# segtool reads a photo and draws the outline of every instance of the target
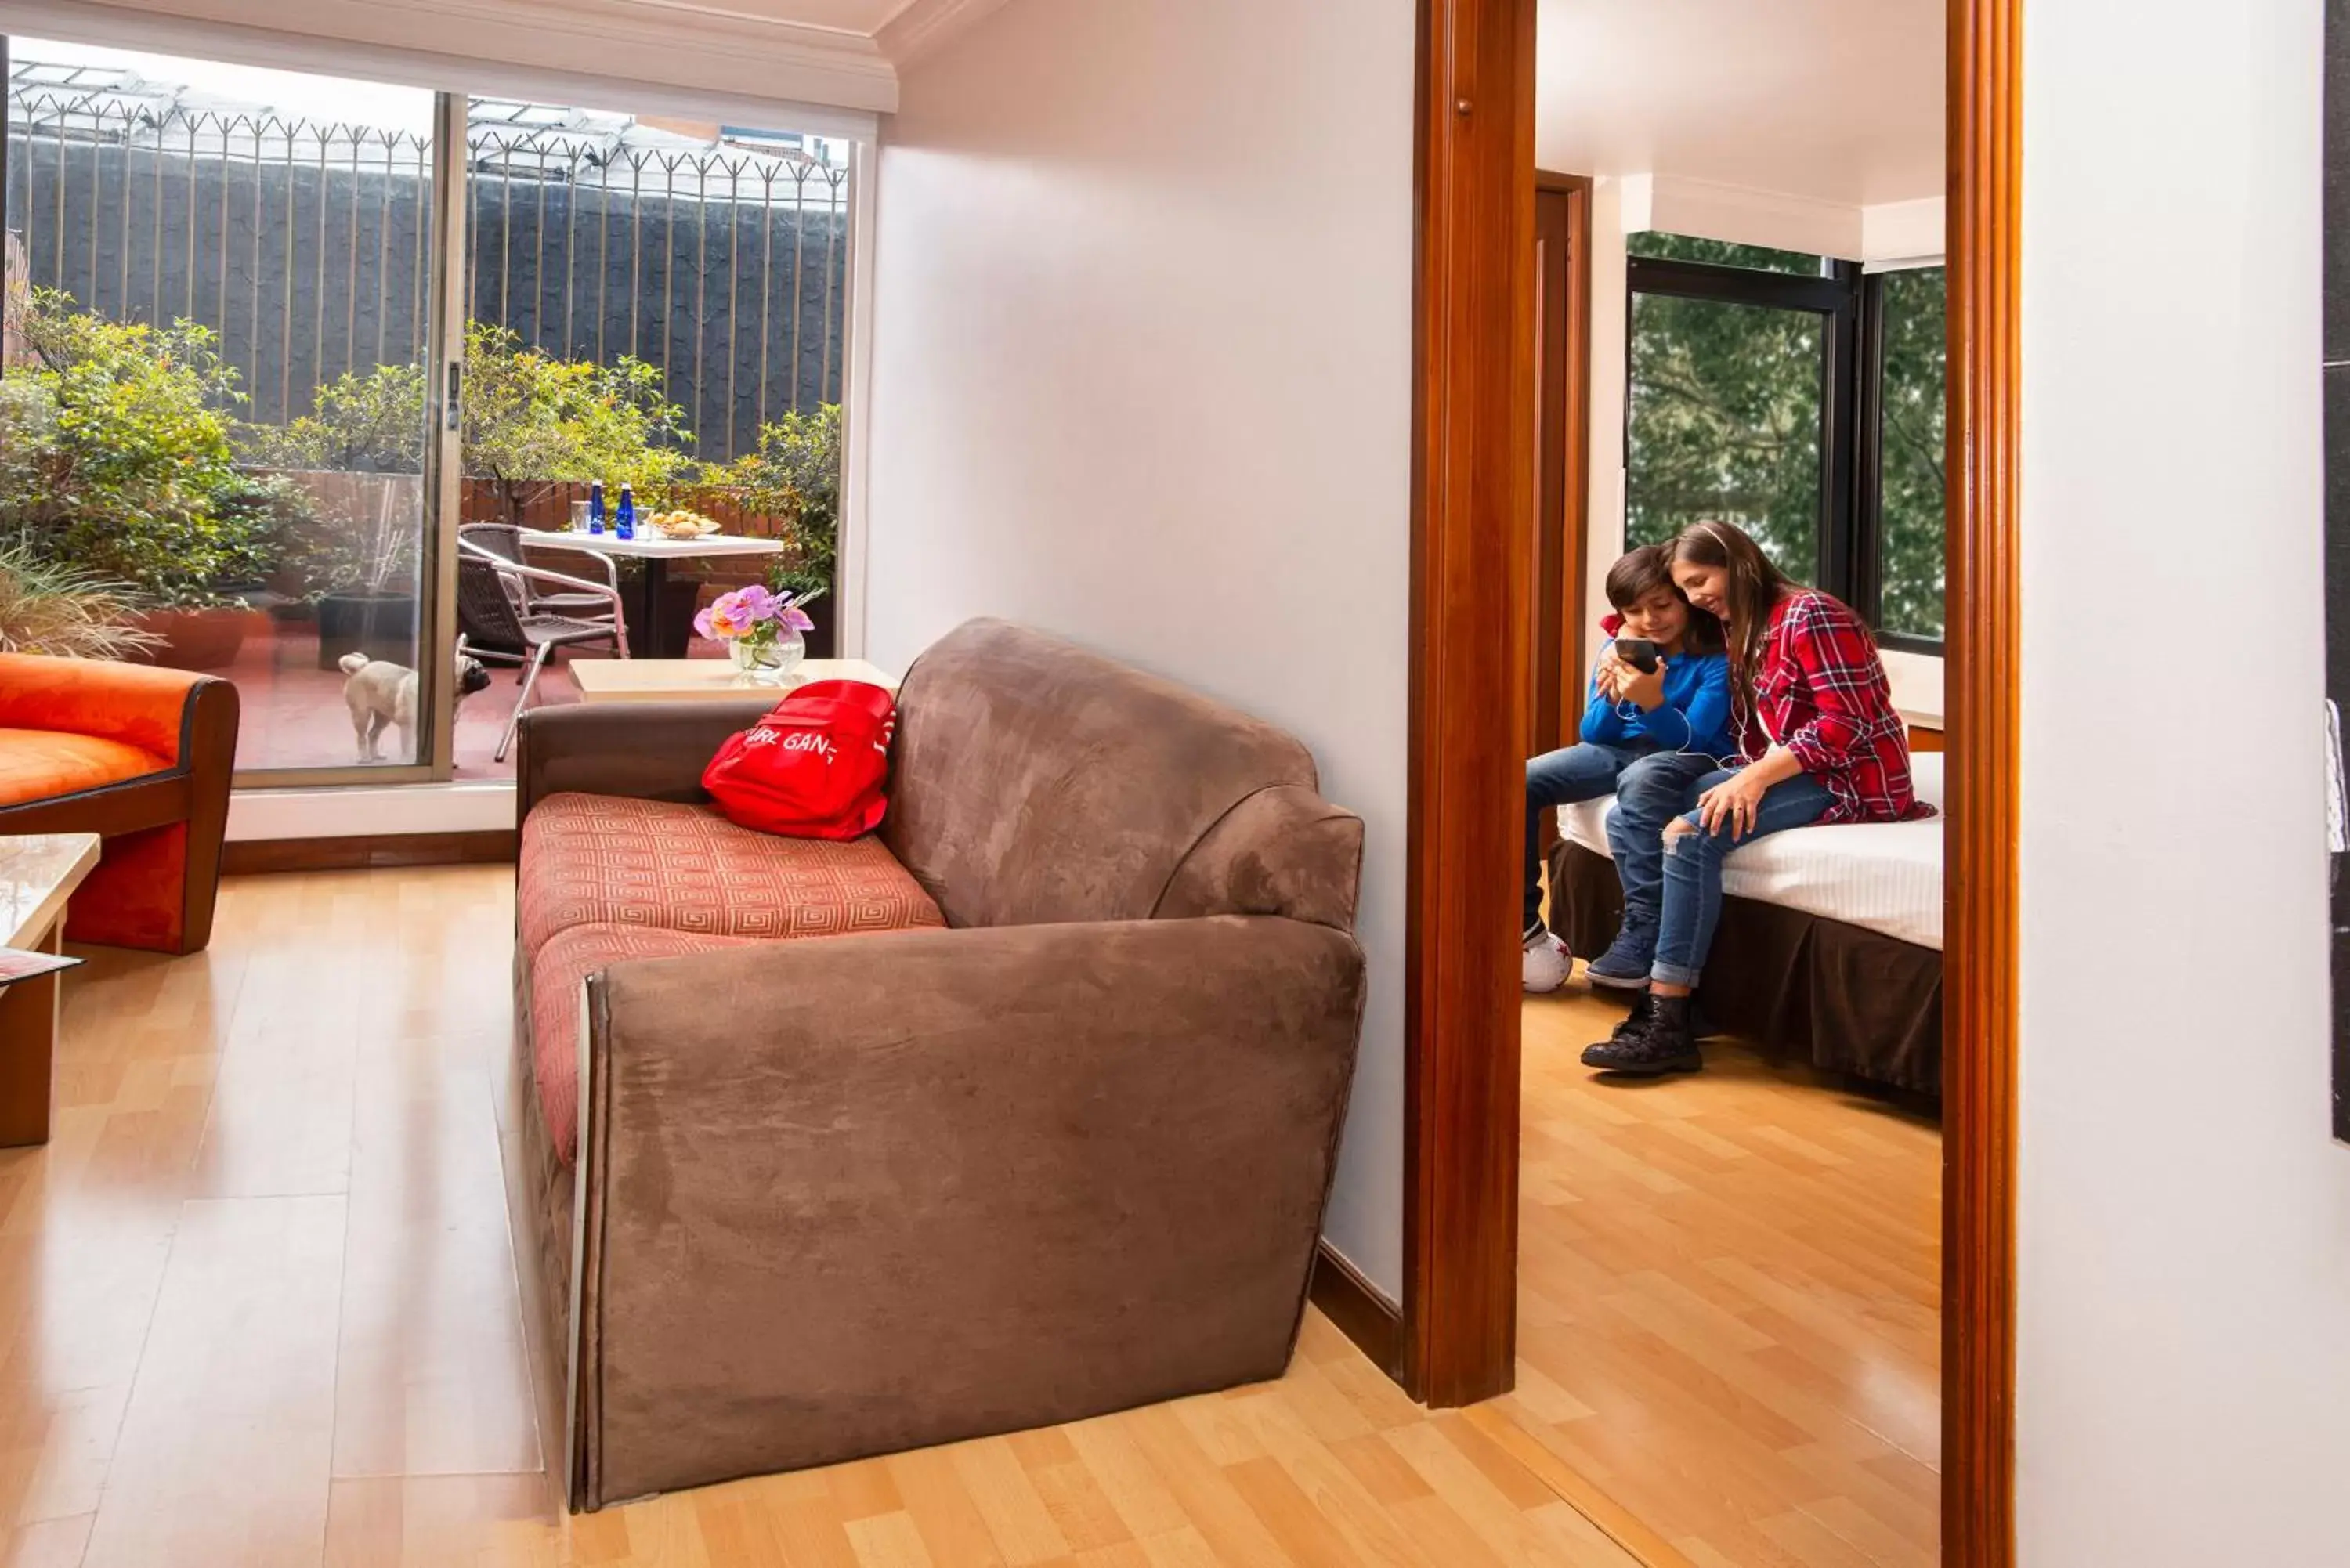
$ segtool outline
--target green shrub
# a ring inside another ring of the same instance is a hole
[[[786,549],[769,578],[772,586],[809,598],[831,587],[837,561],[839,500],[841,409],[827,403],[806,414],[796,410],[762,427],[754,451],[722,467],[705,471],[702,481],[706,487],[733,489],[747,508],[780,519]]]
[[[0,507],[16,541],[36,555],[123,585],[141,601],[155,606],[203,607],[244,602],[222,586],[253,581],[266,572],[275,524],[263,511],[239,504],[243,482],[233,467],[228,408],[239,401],[234,371],[221,360],[212,331],[184,320],[165,327],[114,321],[76,308],[68,295],[35,289],[19,322],[32,360],[0,382]]]

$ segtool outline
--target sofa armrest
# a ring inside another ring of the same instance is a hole
[[[521,718],[517,767],[517,826],[537,802],[555,793],[576,792],[670,801],[702,800],[699,780],[724,739],[753,725],[775,705],[775,694],[741,700],[632,703],[575,704],[533,710]]]
[[[573,1480],[586,1504],[1074,1418],[1282,1374],[1294,1344],[1335,1162],[1358,1036],[1365,961],[1348,934],[1283,919],[1222,919],[919,931],[758,946],[618,964],[590,979],[582,1076]]]
[[[173,766],[192,760],[183,755],[196,717],[194,698],[205,686],[224,684],[215,678],[190,672],[110,660],[0,653],[0,727],[82,734],[115,741],[156,754]]]

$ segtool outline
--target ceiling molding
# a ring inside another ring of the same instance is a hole
[[[873,38],[688,3],[649,5],[639,0],[308,0],[297,8],[272,0],[12,0],[0,7],[11,29],[36,34],[47,31],[120,47],[201,52],[203,36],[189,26],[234,29],[264,48],[269,39],[303,38],[455,62],[448,86],[463,87],[464,63],[473,61],[621,83],[640,81],[726,97],[879,112],[895,110],[897,73]]]
[[[1009,0],[913,0],[876,35],[883,55],[900,71],[933,53],[1007,4]]]

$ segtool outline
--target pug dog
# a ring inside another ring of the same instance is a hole
[[[387,726],[399,730],[397,758],[413,758],[419,680],[414,670],[353,651],[338,661],[346,677],[344,693],[358,742],[359,762],[383,761],[379,742]],[[455,661],[458,701],[490,686],[492,678],[483,661],[460,653]]]

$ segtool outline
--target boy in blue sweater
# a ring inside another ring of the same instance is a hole
[[[1541,918],[1541,814],[1547,808],[1617,794],[1610,831],[1638,832],[1653,816],[1652,836],[1687,805],[1691,785],[1735,750],[1729,736],[1731,707],[1727,662],[1716,618],[1694,614],[1672,580],[1666,551],[1645,545],[1621,556],[1607,574],[1605,591],[1617,613],[1602,625],[1614,637],[1654,643],[1659,656],[1654,670],[1642,671],[1609,640],[1596,665],[1578,743],[1527,763],[1522,981],[1526,992],[1555,992],[1572,973],[1572,956]],[[1626,887],[1627,928],[1655,919],[1658,890]],[[1618,978],[1609,969],[1610,954],[1586,966],[1595,984],[1646,984],[1646,963]]]

